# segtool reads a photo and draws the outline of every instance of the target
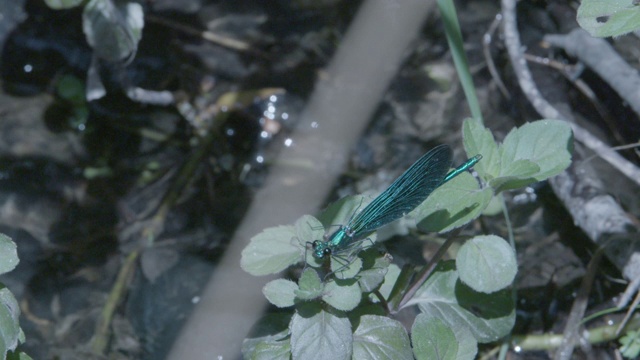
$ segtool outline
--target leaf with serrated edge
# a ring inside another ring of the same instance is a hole
[[[333,360],[346,360],[351,359],[353,339],[350,321],[345,317],[339,317],[327,311],[321,310],[309,317],[304,317],[297,313],[293,317],[290,327],[291,331],[291,347],[293,359],[318,360],[332,359]]]
[[[293,226],[279,226],[266,229],[252,238],[246,248],[242,250],[241,265],[242,269],[255,276],[277,273],[302,260],[304,253],[304,248],[298,243]]]
[[[280,308],[289,307],[294,305],[295,293],[298,289],[298,285],[294,282],[288,280],[282,279],[278,279],[268,282],[263,288],[263,293],[269,302],[276,306]]]
[[[404,307],[412,305],[418,305],[421,311],[441,319],[452,328],[463,327],[467,328],[471,331],[478,342],[489,342],[494,341],[508,334],[511,330],[515,321],[515,306],[508,290],[504,290],[490,294],[475,292],[460,282],[453,261],[440,262],[437,269],[418,290],[414,296]]]
[[[362,296],[360,288],[356,280],[351,279],[349,280],[340,280],[327,282],[324,289],[322,299],[327,303],[336,309],[344,311],[348,311],[352,310],[360,303]]]
[[[458,360],[458,344],[456,340],[455,335],[448,325],[438,318],[433,317],[423,314],[419,314],[416,318],[412,327],[411,336],[413,347],[413,351],[417,360],[428,360],[432,359],[447,360]]]
[[[316,298],[322,295],[323,287],[322,281],[315,270],[311,268],[306,268],[303,272],[300,278],[299,283],[299,289],[295,293],[297,299],[304,300],[311,300]]]
[[[359,326],[354,333],[353,354],[353,359],[392,359],[396,360],[409,359],[413,359],[409,338],[403,325],[399,322],[384,316],[370,315],[365,315],[360,318]]]

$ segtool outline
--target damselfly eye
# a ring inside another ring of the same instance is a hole
[[[322,243],[318,240],[315,240],[312,244],[312,249],[314,249],[314,250],[318,248],[318,246]]]
[[[329,248],[325,248],[323,252],[323,257],[328,256],[332,255],[331,254],[331,249]]]

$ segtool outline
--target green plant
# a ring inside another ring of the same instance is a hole
[[[13,359],[30,360],[31,358],[23,352],[15,352],[18,345],[26,340],[23,332],[19,325],[20,308],[17,301],[9,289],[0,283],[0,358]],[[18,258],[16,245],[10,238],[3,234],[0,234],[0,274],[4,274],[13,270],[19,262]]]
[[[620,36],[639,29],[640,27],[640,7],[636,0],[609,0],[605,1],[593,0],[583,0],[578,8],[577,19],[579,25],[593,36],[600,37]]]
[[[318,218],[308,215],[301,217],[294,225],[269,228],[252,238],[250,243],[243,251],[241,263],[244,270],[256,276],[278,273],[289,268],[303,269],[298,279],[278,279],[270,282],[262,289],[265,296],[276,307],[293,309],[270,315],[251,339],[244,340],[243,353],[245,358],[258,359],[264,358],[343,359],[356,358],[431,359],[436,357],[446,359],[469,359],[475,356],[478,342],[494,342],[509,333],[515,320],[514,296],[509,288],[517,269],[514,247],[496,235],[478,236],[468,240],[459,249],[456,261],[438,261],[451,241],[447,241],[430,264],[419,269],[413,266],[397,267],[386,254],[381,254],[374,246],[362,251],[345,267],[344,261],[332,255],[328,264],[311,256],[308,244],[323,237],[327,228],[334,224],[344,224],[369,197],[356,196],[345,198],[329,206]],[[468,173],[464,173],[439,188],[410,214],[419,228],[431,231],[451,231],[479,217],[493,199],[503,191],[518,188],[547,178],[564,170],[571,161],[572,133],[567,123],[554,120],[542,120],[527,124],[510,132],[501,144],[496,143],[491,132],[477,121],[469,119],[463,125],[464,146],[468,155],[482,154],[483,158],[475,167],[482,185]],[[401,323],[393,318],[398,311],[417,304],[420,314],[414,319],[410,337]],[[375,242],[375,233],[369,238]]]

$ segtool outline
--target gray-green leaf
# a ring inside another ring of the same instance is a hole
[[[352,279],[347,280],[336,280],[327,282],[325,285],[322,298],[325,302],[337,309],[343,311],[348,311],[352,310],[360,303],[362,296],[360,288],[357,281]]]
[[[242,251],[241,264],[242,269],[255,276],[277,273],[302,260],[304,253],[304,249],[298,242],[293,226],[279,226],[266,229],[252,238],[248,246]]]
[[[438,318],[424,314],[420,314],[416,318],[412,327],[411,337],[413,346],[413,351],[417,360],[429,360],[433,359],[444,360],[458,360],[458,344],[454,334],[448,325]]]
[[[330,359],[335,360],[346,360],[351,359],[353,338],[350,321],[345,317],[339,317],[326,311],[320,310],[319,312],[309,317],[304,317],[297,313],[293,317],[290,327],[291,331],[291,348],[293,359],[318,360]]]
[[[640,7],[631,0],[582,0],[577,13],[577,20],[580,26],[586,30],[593,36],[600,37],[619,36],[636,30],[640,28]]]
[[[489,342],[497,340],[509,333],[515,321],[515,308],[509,291],[504,290],[489,294],[476,292],[460,282],[453,261],[447,261],[440,264],[438,268],[420,288],[414,296],[404,307],[417,304],[422,312],[440,318],[453,329],[460,327],[469,329],[478,342]]]
[[[399,360],[406,359],[413,359],[409,338],[403,325],[397,321],[384,316],[370,315],[365,315],[360,318],[360,322],[358,327],[354,333],[353,354],[353,359],[395,359]]]
[[[476,179],[470,174],[465,172],[446,183],[439,188],[411,213],[418,223],[418,227],[423,231],[430,232],[440,232],[449,231],[465,224],[478,217],[490,202],[493,192],[491,188],[480,188]]]
[[[312,300],[322,295],[323,287],[322,281],[315,270],[311,268],[306,268],[303,272],[300,278],[299,283],[299,289],[295,291],[296,298],[303,300]]]
[[[513,250],[505,240],[495,235],[489,235],[485,236],[478,236],[465,242],[458,252],[456,259],[456,266],[458,270],[461,281],[476,291],[486,293],[491,293],[503,289],[511,284],[517,272],[517,261]]]
[[[18,345],[19,340],[22,332],[19,326],[19,321],[20,309],[18,303],[13,295],[8,288],[4,287],[0,289],[0,358],[5,358],[8,350],[14,351]]]
[[[0,275],[13,270],[17,265],[19,261],[17,254],[17,248],[15,243],[9,237],[5,235],[0,233]]]
[[[298,289],[298,285],[296,283],[289,280],[281,279],[277,279],[271,281],[264,286],[262,291],[265,296],[269,302],[276,306],[280,308],[293,306],[295,298],[295,293]]]

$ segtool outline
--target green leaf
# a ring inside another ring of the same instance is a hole
[[[541,120],[526,124],[519,128],[512,130],[506,137],[500,149],[500,155],[501,169],[499,177],[490,181],[491,186],[497,191],[519,188],[535,182],[544,180],[565,170],[571,164],[571,154],[573,143],[572,132],[570,127],[566,122],[558,120]]]
[[[242,348],[242,354],[244,359],[252,358],[255,349],[261,342],[275,342],[283,340],[289,336],[289,327],[293,314],[286,312],[279,312],[275,313],[269,313],[262,317],[253,327],[248,337],[243,341]]]
[[[388,269],[387,273],[385,275],[384,280],[379,290],[381,294],[385,299],[389,299],[390,294],[395,284],[397,279],[400,274],[401,270],[396,264],[391,264]],[[370,297],[374,302],[378,301],[376,297],[372,296]]]
[[[0,275],[12,271],[16,267],[19,262],[17,251],[17,247],[15,243],[7,236],[1,233],[0,234]]]
[[[384,316],[369,315],[365,315],[360,318],[359,325],[353,335],[354,339],[353,348],[353,359],[399,359],[413,359],[412,352],[408,336],[404,327],[401,323],[397,321]]]
[[[495,235],[489,235],[485,236],[478,236],[465,242],[459,250],[456,259],[456,266],[458,270],[461,281],[476,291],[486,293],[491,293],[505,288],[511,284],[517,272],[517,261],[513,250],[505,240]]]
[[[269,302],[276,306],[280,308],[294,306],[295,293],[298,289],[298,285],[294,282],[288,280],[282,279],[277,279],[269,282],[263,287],[262,291],[265,296]]]
[[[580,26],[590,33],[592,36],[599,37],[619,36],[636,30],[640,28],[640,6],[634,3],[634,0],[583,0],[580,4],[577,14],[577,20]]]
[[[242,269],[251,274],[256,276],[277,273],[302,260],[304,249],[299,243],[296,237],[293,226],[279,226],[266,229],[252,238],[246,248],[242,250],[241,265]]]
[[[20,309],[18,303],[12,293],[5,287],[0,288],[0,358],[5,358],[7,351],[14,351],[18,345],[20,337],[22,332],[19,326],[19,321]]]
[[[471,332],[464,327],[452,328],[439,318],[424,314],[420,314],[416,319],[413,326],[411,336],[414,347],[414,353],[417,359],[427,359],[434,358],[443,359],[447,357],[440,354],[449,354],[455,350],[455,357],[452,357],[457,360],[474,359],[477,353],[477,343]],[[440,357],[430,357],[435,352]],[[451,337],[453,335],[453,343]]]
[[[467,118],[463,124],[463,141],[466,152],[468,156],[474,156],[479,153],[483,156],[482,160],[473,167],[484,179],[489,180],[498,176],[500,171],[500,157],[497,144],[490,130],[483,126],[480,122],[473,119]]]
[[[414,296],[404,307],[417,304],[422,312],[441,319],[455,331],[460,327],[469,329],[478,342],[489,342],[497,340],[510,332],[515,321],[515,307],[509,291],[505,290],[489,294],[476,292],[460,282],[453,261],[447,261],[441,263],[436,270],[419,289]]]
[[[84,8],[83,15],[83,28],[87,41],[91,46],[98,57],[111,62],[129,61],[135,57],[144,25],[144,13],[140,4],[128,2],[116,4],[110,0],[91,0]]]
[[[299,280],[299,289],[295,291],[296,298],[302,300],[312,300],[322,295],[323,287],[322,281],[315,270],[311,268],[306,268],[303,272]]]
[[[322,266],[324,262],[322,259],[318,259],[313,256],[313,251],[310,250],[313,242],[317,240],[323,241],[325,232],[324,227],[318,219],[310,215],[304,215],[298,219],[294,225],[297,238],[300,244],[305,247],[305,259],[308,264],[313,267],[318,267]]]
[[[324,289],[322,299],[328,304],[338,310],[345,311],[353,310],[361,301],[362,295],[358,282],[354,279],[349,279],[347,280],[333,280],[326,283]]]
[[[320,221],[316,218],[310,215],[304,215],[296,221],[294,225],[296,234],[301,243],[304,244],[311,243],[316,240],[322,240],[325,232],[324,227]]]
[[[486,188],[480,189],[477,180],[470,174],[465,172],[454,178],[437,189],[421,204],[412,212],[410,216],[414,217],[418,223],[418,228],[427,232],[440,232],[449,231],[465,224],[478,217],[490,202],[493,195],[492,188]]]
[[[252,360],[289,360],[291,356],[291,346],[289,340],[285,340],[279,341],[271,340],[269,341],[264,341],[257,344],[249,358]]]
[[[356,256],[356,257],[352,259],[347,258],[343,259],[336,255],[332,255],[331,258],[331,270],[335,277],[339,279],[349,279],[354,277],[358,274],[362,267],[362,259]],[[348,262],[348,264],[344,263]]]
[[[84,0],[45,0],[46,5],[52,9],[56,10],[67,9],[73,8],[78,6],[84,2]]]
[[[454,334],[447,324],[446,324],[438,318],[424,314],[420,314],[416,318],[412,327],[411,336],[414,352],[416,359],[421,360],[439,359],[440,360],[458,360],[458,344]]]
[[[373,199],[369,197],[361,195],[356,195],[352,196],[347,196],[331,204],[320,214],[319,219],[329,233],[333,227],[336,231],[338,226],[346,224],[356,211],[361,210]]]
[[[619,339],[621,345],[620,351],[625,358],[632,359],[637,358],[640,354],[640,331],[635,330],[631,330]]]
[[[341,360],[346,360],[351,359],[353,339],[350,321],[345,317],[340,317],[323,310],[312,315],[306,316],[301,316],[302,312],[295,314],[290,324],[291,334],[291,347],[293,359],[324,360],[324,359]]]
[[[360,272],[358,277],[358,281],[362,292],[371,292],[380,286],[384,280],[389,267],[391,263],[391,257],[386,256],[376,258],[374,264],[374,265],[370,268]]]

